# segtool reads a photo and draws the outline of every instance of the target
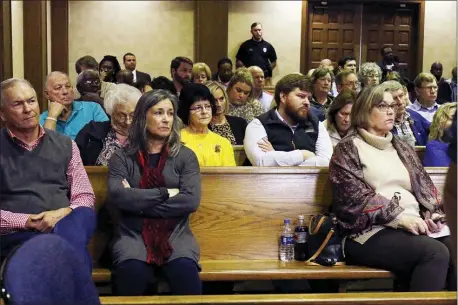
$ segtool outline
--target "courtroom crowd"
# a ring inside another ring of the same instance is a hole
[[[233,145],[243,145],[247,158],[245,166],[328,166],[333,192],[333,211],[337,217],[347,263],[389,270],[402,280],[409,291],[425,291],[456,290],[456,269],[452,265],[452,242],[450,236],[441,234],[447,226],[445,214],[439,193],[424,167],[447,167],[456,161],[457,70],[453,67],[451,79],[444,79],[442,63],[434,61],[429,72],[420,72],[412,81],[404,74],[400,60],[389,46],[382,47],[380,62],[360,63],[351,55],[331,60],[325,58],[305,75],[298,72],[285,75],[272,87],[272,75],[277,63],[276,49],[262,38],[262,24],[254,23],[251,28],[252,38],[240,45],[235,64],[227,56],[217,61],[217,71],[211,71],[208,64],[180,56],[171,59],[170,75],[152,76],[137,69],[137,57],[128,51],[121,60],[109,54],[99,60],[88,54],[75,62],[77,77],[74,81],[65,73],[53,70],[46,78],[44,94],[49,106],[45,112],[40,109],[35,90],[26,79],[12,78],[1,82],[0,116],[5,125],[0,132],[1,260],[6,269],[2,268],[3,285],[11,298],[26,303],[31,296],[27,292],[34,278],[18,282],[13,279],[32,262],[44,267],[39,285],[63,287],[60,298],[71,290],[75,298],[72,304],[99,304],[96,289],[91,280],[92,265],[87,246],[96,228],[95,196],[84,166],[108,166],[106,206],[113,232],[107,250],[112,277],[113,294],[125,296],[155,294],[158,278],[165,277],[173,294],[181,295],[202,294],[203,286],[199,278],[199,245],[190,228],[190,215],[198,209],[201,197],[200,168],[210,166],[236,166]],[[51,275],[58,269],[63,276],[65,285],[55,283]],[[52,304],[58,296],[42,293],[43,304]],[[41,253],[55,253],[50,262],[35,259]],[[423,160],[417,156],[415,146],[426,146]],[[27,246],[35,254],[27,255]],[[139,64],[148,59],[139,58]]]

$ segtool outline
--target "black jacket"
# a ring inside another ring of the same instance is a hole
[[[245,132],[247,125],[247,123],[245,119],[239,117],[231,116],[226,115],[226,118],[229,124],[233,134],[236,140],[236,145],[243,145],[243,141],[245,136]]]
[[[148,73],[142,72],[137,70],[136,73],[136,83],[142,82],[144,85],[151,85],[151,81],[152,81],[151,77]]]
[[[76,136],[75,141],[80,151],[80,153],[84,166],[94,166],[100,153],[103,148],[103,143],[108,133],[111,128],[111,121],[101,122],[97,122],[91,121],[84,126]]]

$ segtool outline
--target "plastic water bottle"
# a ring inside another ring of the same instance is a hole
[[[287,262],[293,261],[294,259],[294,237],[292,227],[291,229],[290,219],[284,219],[284,224],[282,232],[280,239],[279,253],[280,261]]]
[[[295,260],[300,261],[305,261],[307,258],[307,244],[308,230],[305,224],[303,215],[299,215],[298,218],[298,223],[296,227],[295,226],[294,239],[295,243],[294,250],[294,256]]]

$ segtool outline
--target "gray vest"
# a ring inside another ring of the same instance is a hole
[[[6,128],[1,128],[0,133],[0,209],[17,213],[37,214],[44,211],[55,210],[59,208],[68,207],[70,203],[70,193],[66,174],[72,155],[72,146],[71,139],[54,131],[46,130],[45,134],[36,148],[31,151],[26,150],[14,142],[8,134]]]

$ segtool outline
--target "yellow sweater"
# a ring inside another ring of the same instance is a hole
[[[233,148],[230,142],[226,139],[210,131],[206,134],[194,134],[189,132],[185,129],[181,129],[181,141],[196,154],[200,167],[211,166],[236,166]]]

